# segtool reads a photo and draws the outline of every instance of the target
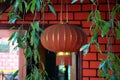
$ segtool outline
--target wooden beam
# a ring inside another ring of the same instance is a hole
[[[76,51],[76,80],[82,80],[82,53],[78,51],[77,53]]]
[[[19,24],[0,24],[0,29],[10,29],[10,27],[15,26],[15,30],[16,29],[21,25]],[[29,25],[24,25],[24,29],[26,29],[27,30]]]

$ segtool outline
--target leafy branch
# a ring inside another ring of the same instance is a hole
[[[28,27],[28,28],[26,31],[24,28],[24,24],[23,22],[19,27],[18,25],[18,29],[10,36],[9,41],[11,41],[13,46],[14,45],[16,41],[17,42],[17,46],[16,47],[22,48],[24,51],[24,55],[26,59],[27,72],[26,79],[27,80],[43,80],[47,79],[44,77],[47,76],[47,72],[45,70],[43,62],[41,62],[40,57],[39,45],[40,43],[40,33],[44,31],[43,30],[40,26],[40,19],[39,21],[35,21],[36,17],[36,11],[42,13],[44,13],[44,8],[48,6],[51,12],[56,15],[56,13],[52,5],[52,2],[49,0],[10,0],[10,10],[8,14],[9,19],[9,23],[11,24],[15,24],[16,21],[22,20],[24,22],[24,16],[27,15],[28,12],[30,12],[35,15],[34,16],[33,20]],[[40,69],[38,68],[38,64],[42,65],[42,69]],[[15,74],[15,75],[18,74],[18,70]],[[5,2],[7,0],[1,0]],[[15,25],[14,27],[16,27]]]

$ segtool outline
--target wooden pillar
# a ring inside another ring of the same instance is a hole
[[[78,52],[76,52],[76,80],[82,80],[82,53]]]

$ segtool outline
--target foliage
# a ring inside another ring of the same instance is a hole
[[[26,80],[45,80],[45,74],[47,77],[47,72],[46,72],[44,67],[43,62],[40,61],[40,53],[39,49],[40,39],[39,41],[40,37],[40,33],[44,31],[43,30],[40,26],[40,19],[39,21],[35,21],[36,16],[36,12],[44,13],[44,8],[48,6],[51,12],[56,15],[56,13],[53,7],[52,6],[52,2],[49,0],[44,1],[46,0],[10,0],[10,10],[8,14],[9,19],[9,23],[12,24],[16,24],[14,23],[18,20],[22,20],[24,23],[24,16],[29,12],[30,12],[35,15],[34,16],[33,20],[28,27],[28,29],[26,30],[23,28],[25,27],[24,24],[22,24],[19,26],[13,26],[12,28],[18,27],[17,31],[16,31],[10,36],[9,41],[11,41],[14,46],[15,41],[16,43],[17,41],[17,46],[14,48],[18,47],[24,49],[24,53],[26,60],[27,71],[27,75]],[[39,69],[38,67],[38,64],[41,64],[42,68],[43,69]],[[19,72],[17,71],[14,75],[16,75]],[[7,0],[3,0],[0,2],[4,2]],[[16,76],[12,76],[14,77]]]
[[[44,8],[48,6],[48,7],[52,13],[56,15],[56,13],[54,9],[50,0],[14,0],[10,0],[11,7],[9,12],[8,15],[10,20],[9,21],[10,24],[14,24],[16,21],[17,20],[23,20],[24,23],[24,16],[29,12],[30,12],[35,15],[34,16],[33,20],[29,26],[29,27],[27,30],[23,31],[24,29],[24,24],[23,24],[19,26],[17,31],[13,33],[9,39],[10,42],[11,40],[13,45],[17,40],[18,45],[15,47],[19,47],[25,50],[25,54],[24,52],[27,61],[26,65],[27,65],[29,72],[26,78],[26,80],[41,80],[45,79],[44,76],[44,75],[48,75],[47,74],[43,65],[42,67],[43,68],[42,70],[38,69],[37,64],[39,64],[44,65],[43,64],[40,60],[40,53],[38,49],[39,47],[39,39],[41,31],[43,31],[41,27],[40,29],[40,23],[39,25],[40,20],[38,21],[34,21],[36,17],[35,13],[38,12],[44,13]],[[98,38],[98,36],[105,37],[109,40],[112,36],[113,38],[113,34],[109,34],[110,31],[112,31],[116,33],[116,39],[120,39],[120,21],[115,18],[116,13],[118,13],[120,16],[120,5],[116,5],[112,10],[110,14],[111,15],[109,21],[106,21],[102,19],[100,11],[96,9],[96,10],[91,11],[88,17],[87,21],[92,21],[92,23],[90,27],[90,31],[92,36],[90,42],[82,47],[82,48],[79,50],[84,52],[84,56],[85,55],[88,53],[90,45],[95,45],[98,50],[101,54],[103,54],[100,48],[100,46],[97,40]],[[120,66],[120,59],[115,55],[112,52],[108,51],[106,57],[107,55],[107,59],[106,60],[102,60],[100,65],[99,68],[100,70],[101,68],[101,76],[105,78],[107,80],[115,80],[120,79],[119,75],[120,69],[119,64]],[[95,1],[94,0],[90,0],[93,4],[97,6]],[[72,0],[72,4],[76,3],[78,0]],[[79,0],[82,4],[84,1],[85,0]],[[3,2],[7,0],[2,0]],[[1,14],[1,10],[0,12]],[[21,15],[22,13],[22,17]],[[21,32],[22,30],[22,34]]]
[[[113,54],[115,53],[108,52],[108,55],[106,60],[101,60],[101,65],[100,63],[99,69],[101,70],[100,75],[100,76],[105,78],[105,80],[119,80],[120,78],[120,58],[117,56]]]
[[[99,36],[107,38],[108,42],[109,42],[110,39],[114,37],[116,38],[114,39],[120,39],[120,21],[116,19],[116,15],[117,13],[120,17],[120,4],[119,4],[115,6],[114,7],[111,12],[107,12],[110,13],[110,19],[107,21],[106,21],[102,19],[100,11],[96,9],[96,10],[91,11],[89,15],[88,16],[88,20],[87,18],[88,23],[90,20],[92,23],[90,27],[90,31],[92,36],[90,42],[81,47],[80,51],[83,51],[85,56],[89,51],[89,47],[92,45],[95,45],[97,49],[99,52],[107,57],[105,60],[101,60],[101,62],[99,66],[99,68],[101,71],[101,72],[100,76],[104,78],[106,80],[120,80],[120,58],[117,56],[112,52],[110,52],[112,51],[108,48],[111,47],[113,46],[108,44],[110,43],[106,44],[110,47],[107,47],[108,49],[107,54],[103,54],[100,48],[99,42],[97,41],[98,37]],[[94,5],[99,6],[94,3],[98,3],[94,1],[95,0],[90,0]],[[75,3],[79,0],[72,0],[72,3]],[[80,0],[81,4],[84,0]],[[115,35],[117,36],[114,36]]]

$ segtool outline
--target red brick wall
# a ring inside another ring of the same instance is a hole
[[[89,41],[91,37],[90,35],[89,28],[91,23],[86,21],[89,13],[92,9],[95,9],[95,5],[94,7],[93,4],[89,1],[91,0],[85,0],[84,3],[81,4],[79,1],[79,0],[78,1],[77,3],[72,5],[71,2],[71,0],[69,0],[68,7],[68,13],[69,19],[68,17],[69,23],[69,24],[73,24],[78,25],[83,28],[86,33],[88,38],[87,37],[87,41]],[[99,78],[99,74],[98,67],[100,62],[99,59],[102,58],[106,58],[103,55],[99,54],[99,53],[94,46],[91,46],[89,52],[86,56],[83,56],[83,66],[82,64],[83,72],[83,80],[101,80],[103,79]],[[60,22],[60,8],[61,4],[60,1],[62,0],[52,0],[53,2],[54,7],[57,13],[57,15],[56,16],[52,14],[48,8],[45,9],[44,20],[45,20],[44,23],[48,25],[57,24],[61,23]],[[99,1],[99,5],[98,8],[101,12],[102,18],[106,20],[108,20],[108,9],[107,0],[97,0]],[[114,52],[119,53],[120,51],[119,46],[120,48],[120,41],[118,40],[113,40],[113,48]],[[105,52],[107,40],[104,38],[99,37],[98,40],[100,43],[101,48],[103,52]],[[31,23],[33,16],[34,18],[33,14],[30,14],[25,16],[25,24],[29,24],[30,21]],[[7,19],[8,19],[6,16],[7,10],[6,13],[5,12],[0,20],[0,23],[7,23]],[[66,20],[65,17],[66,12],[64,3],[65,3],[66,0],[63,0],[63,21]],[[110,9],[112,8],[116,1],[114,0],[109,0],[110,2]],[[37,13],[37,17],[36,20],[39,20],[42,16],[41,17],[40,13]],[[19,24],[23,23],[20,21],[15,22],[18,24]],[[119,15],[118,18],[120,19]]]

